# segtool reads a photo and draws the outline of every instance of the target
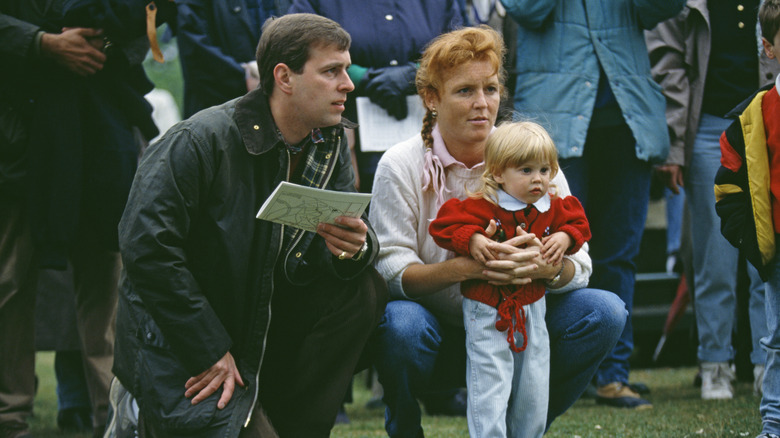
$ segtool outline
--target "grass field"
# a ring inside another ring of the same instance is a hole
[[[696,371],[694,367],[645,369],[632,372],[632,381],[643,382],[649,385],[652,391],[648,396],[655,406],[652,410],[638,412],[606,408],[596,405],[593,400],[582,399],[555,422],[546,436],[551,438],[564,437],[639,437],[643,438],[710,437],[755,437],[760,431],[761,423],[758,411],[759,398],[753,395],[751,382],[738,382],[736,388],[736,396],[733,400],[704,402],[700,398],[698,388],[693,387],[692,382]],[[53,367],[53,353],[39,353],[36,367],[40,385],[35,404],[35,415],[30,421],[35,437],[88,438],[88,435],[62,434],[56,428],[56,400]],[[366,409],[365,404],[371,396],[361,375],[357,377],[354,386],[354,402],[346,406],[351,422],[346,425],[337,425],[331,434],[335,438],[386,437],[383,424],[383,411]],[[465,418],[423,416],[423,425],[428,438],[468,437]]]

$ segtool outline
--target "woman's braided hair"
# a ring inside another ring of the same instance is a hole
[[[505,75],[503,67],[503,60],[506,49],[500,34],[488,26],[483,25],[478,27],[469,27],[460,29],[440,35],[428,45],[423,53],[416,76],[416,85],[418,93],[424,100],[432,95],[437,95],[442,89],[446,73],[452,69],[460,66],[470,61],[479,61],[488,60],[493,66],[499,77],[500,91],[502,98],[506,90],[503,86]],[[432,148],[433,140],[431,133],[436,122],[436,117],[431,108],[426,106],[426,115],[424,116],[421,134],[426,148]]]

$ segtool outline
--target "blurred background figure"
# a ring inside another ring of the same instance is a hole
[[[566,2],[555,0],[501,0],[508,13],[518,24],[515,97],[515,109],[524,117],[539,121],[550,131],[559,151],[561,169],[567,176],[572,192],[584,205],[592,230],[591,252],[594,268],[589,286],[614,292],[623,300],[629,315],[622,335],[611,354],[603,361],[596,375],[597,402],[610,406],[642,409],[652,405],[629,386],[629,358],[633,349],[633,331],[631,319],[636,271],[635,258],[638,253],[647,213],[652,165],[666,159],[669,141],[664,116],[665,106],[662,95],[652,82],[645,44],[641,31],[677,14],[685,3],[681,0],[656,0],[639,3],[627,0]]]
[[[92,411],[81,348],[80,336],[78,330],[72,272],[72,268],[65,270],[44,269],[39,271],[35,313],[35,345],[37,351],[55,351],[54,370],[56,379],[57,413],[57,428],[63,433],[92,433]]]
[[[262,25],[268,17],[284,15],[290,4],[290,0],[237,0],[223,1],[201,0],[177,1],[176,38],[180,56],[184,83],[184,118],[188,118],[198,111],[243,95],[257,86],[257,80],[251,78],[242,64],[254,62]]]
[[[684,186],[692,223],[691,229],[694,300],[699,342],[698,357],[702,382],[701,395],[703,399],[729,399],[734,395],[732,383],[735,379],[732,363],[735,356],[732,340],[737,311],[737,287],[739,251],[730,245],[720,232],[720,219],[716,216],[713,184],[721,159],[720,136],[733,120],[725,115],[762,85],[773,82],[779,66],[763,53],[757,21],[759,0],[720,1],[689,0],[681,14],[660,24],[646,34],[654,79],[662,86],[667,102],[666,115],[670,136],[670,153],[665,164],[656,169],[664,175],[670,190],[676,193]],[[750,357],[753,368],[755,390],[760,392],[766,354],[758,341],[768,333],[764,305],[764,285],[754,267],[748,263],[749,293],[748,309],[752,346]]]
[[[0,352],[16,360],[0,360],[0,437],[30,437],[25,419],[32,413],[35,350],[34,333],[35,295],[39,268],[63,270],[71,264],[83,369],[91,405],[91,425],[96,435],[101,435],[106,421],[108,388],[112,375],[114,328],[120,260],[117,250],[117,225],[124,206],[136,166],[141,138],[150,138],[157,134],[144,94],[153,88],[140,64],[148,50],[145,3],[128,0],[120,18],[107,4],[91,1],[66,3],[60,0],[4,1],[0,18],[1,52],[6,62],[0,76]],[[159,18],[163,18],[173,5],[161,4]]]
[[[352,65],[348,71],[356,89],[349,94],[344,117],[358,123],[355,99],[360,96],[367,96],[370,101],[386,110],[389,115],[399,120],[405,119],[408,114],[406,97],[416,95],[414,80],[420,55],[427,43],[440,34],[465,25],[463,14],[458,0],[413,0],[401,2],[384,0],[367,2],[362,0],[293,0],[289,12],[308,12],[318,14],[334,20],[347,30],[353,41],[350,50]],[[354,149],[359,179],[360,192],[371,192],[375,170],[382,152],[362,152],[359,135],[355,131],[351,145]]]

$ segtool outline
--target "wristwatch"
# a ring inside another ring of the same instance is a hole
[[[551,279],[547,281],[546,282],[547,286],[550,287],[555,287],[560,280],[564,270],[565,266],[565,260],[561,260],[561,267],[557,274]]]
[[[364,256],[367,252],[368,248],[368,243],[366,240],[358,252],[354,254],[352,258],[350,259],[353,261],[360,261]]]

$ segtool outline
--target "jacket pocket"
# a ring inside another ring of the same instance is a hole
[[[191,400],[184,396],[186,381],[191,377],[170,349],[156,325],[150,321],[143,328],[143,343],[139,353],[138,380],[139,405],[146,422],[165,432],[167,436],[214,436],[217,430],[227,426],[234,408],[245,390],[237,386],[225,409],[219,410],[216,406],[222,392],[222,388],[196,405],[191,405]]]

